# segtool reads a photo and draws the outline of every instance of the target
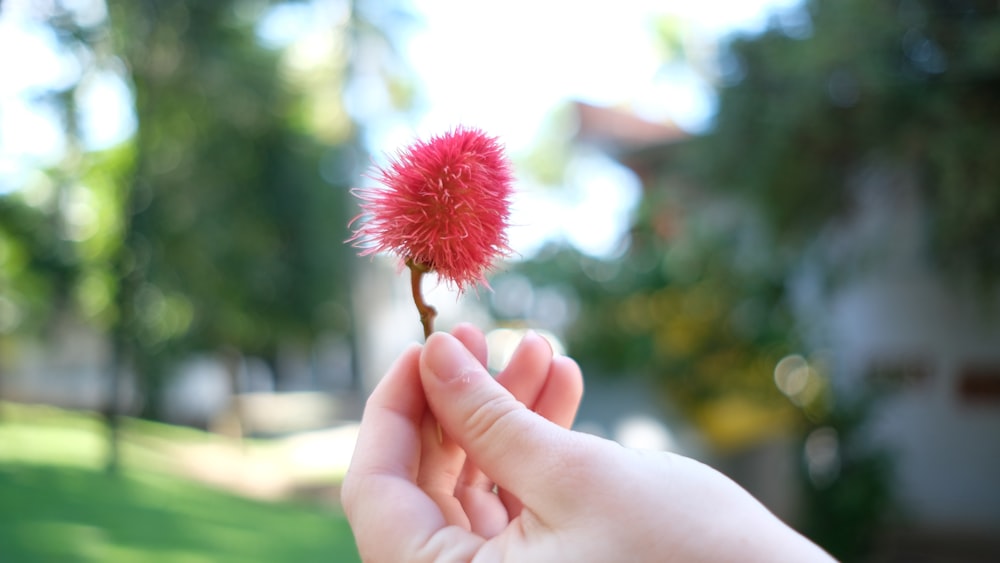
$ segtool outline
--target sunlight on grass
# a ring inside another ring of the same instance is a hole
[[[43,406],[25,406],[5,403],[0,407],[3,417],[0,426],[0,444],[5,444],[0,450],[0,462],[52,463],[93,468],[101,467],[106,457],[106,439],[101,421],[94,415],[73,413]]]
[[[43,407],[3,404],[0,427],[0,561],[185,562],[358,561],[349,528],[337,508],[316,503],[262,502],[221,491],[178,476],[169,462],[169,453],[191,446],[227,445],[224,439],[193,430],[131,420],[124,424],[123,471],[114,477],[103,471],[107,435],[99,417]]]
[[[180,475],[263,498],[279,498],[298,488],[338,486],[346,472],[356,437],[357,424],[348,424],[333,429],[303,433],[279,439],[267,440],[247,439],[240,441],[193,429],[126,417],[122,419],[119,445],[121,460],[127,467],[147,471]],[[0,449],[0,460],[36,463],[53,463],[98,469],[103,468],[107,458],[107,431],[101,418],[93,413],[65,411],[46,406],[0,403],[0,442],[12,446]]]

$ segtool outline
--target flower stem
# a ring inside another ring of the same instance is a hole
[[[423,327],[425,341],[433,332],[434,319],[437,313],[435,308],[429,305],[424,301],[422,293],[422,276],[430,270],[427,266],[417,263],[413,259],[409,259],[405,262],[411,273],[411,290],[414,302],[420,315],[420,320]],[[444,443],[444,439],[443,430],[439,422],[435,422],[438,442],[439,446]]]
[[[429,271],[429,268],[410,259],[405,262],[411,273],[411,289],[414,302],[420,315],[420,320],[423,327],[425,341],[433,332],[434,319],[437,314],[436,309],[425,302],[423,298],[421,286],[423,275]]]

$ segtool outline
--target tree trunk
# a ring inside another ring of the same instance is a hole
[[[116,326],[112,333],[112,350],[109,365],[108,395],[103,414],[108,435],[108,447],[105,468],[108,473],[116,474],[120,471],[121,461],[120,445],[121,441],[121,431],[120,422],[121,408],[120,401],[122,373],[124,368],[125,346],[123,332],[120,326]]]
[[[239,380],[240,369],[243,358],[239,350],[232,347],[226,347],[221,352],[222,360],[228,376],[230,391],[230,404],[227,423],[223,429],[223,433],[242,443],[244,437],[245,419],[242,405],[239,398],[241,387]]]

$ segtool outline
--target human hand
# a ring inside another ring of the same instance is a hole
[[[519,500],[504,489],[500,488],[468,459],[464,450],[445,434],[428,407],[419,374],[421,348],[415,345],[403,353],[374,391],[366,407],[356,450],[343,490],[344,504],[357,535],[359,547],[365,560],[380,561],[407,560],[399,555],[383,555],[384,540],[378,536],[396,527],[386,524],[396,515],[402,520],[433,521],[439,526],[456,525],[481,537],[495,537],[522,509]],[[529,332],[517,347],[508,365],[495,379],[515,400],[566,429],[572,424],[583,390],[582,376],[575,362],[565,357],[554,357],[550,345],[536,333]],[[465,324],[455,328],[454,337],[479,369],[485,371],[487,349],[484,335],[473,326]],[[386,506],[373,500],[397,497],[399,501]],[[366,522],[370,518],[378,525],[374,528]],[[367,544],[378,551],[368,552]]]
[[[544,343],[529,337],[518,349],[509,367],[495,381],[483,368],[485,344],[477,330],[466,327],[452,335],[432,334],[424,347],[407,349],[376,389],[367,405],[355,454],[341,496],[361,554],[366,561],[728,561],[830,561],[829,556],[782,523],[740,487],[708,466],[678,455],[629,450],[607,440],[567,430],[575,412],[581,386],[578,368],[568,358],[553,358]],[[439,440],[438,423],[446,438]]]

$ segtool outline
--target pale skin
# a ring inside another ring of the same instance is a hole
[[[676,454],[631,450],[598,437],[569,430],[583,394],[582,372],[571,358],[554,356],[546,340],[531,332],[524,337],[507,368],[494,379],[485,371],[486,343],[480,330],[463,324],[450,334],[434,333],[423,346],[413,345],[400,356],[370,397],[365,410],[354,456],[343,486],[342,501],[364,562],[623,561],[833,561],[826,553],[779,520],[742,488],[709,466]]]

